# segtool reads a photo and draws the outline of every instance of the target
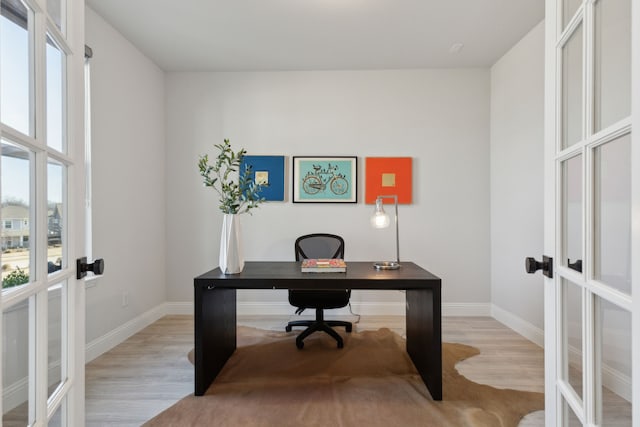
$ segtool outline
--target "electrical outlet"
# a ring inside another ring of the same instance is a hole
[[[129,304],[129,293],[128,291],[124,291],[122,294],[122,307],[127,307]]]

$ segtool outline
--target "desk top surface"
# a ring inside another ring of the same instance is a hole
[[[440,289],[441,279],[424,269],[411,262],[401,262],[401,268],[396,270],[376,270],[373,266],[373,262],[347,261],[347,271],[343,273],[301,273],[300,262],[246,262],[243,270],[240,274],[224,275],[218,267],[195,278],[194,287],[247,289],[347,289]]]

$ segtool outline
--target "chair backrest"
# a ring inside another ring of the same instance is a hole
[[[317,233],[300,236],[295,242],[295,253],[296,261],[311,258],[344,258],[344,242],[343,238],[337,235],[322,233]]]

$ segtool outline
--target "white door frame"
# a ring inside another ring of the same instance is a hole
[[[632,221],[632,292],[633,298],[632,327],[633,334],[632,353],[632,361],[640,360],[640,166],[640,145],[637,138],[632,143],[632,164],[636,167],[632,167],[632,211],[631,215]],[[632,4],[632,71],[631,75],[637,77],[632,82],[632,93],[631,102],[632,112],[631,119],[632,127],[637,132],[640,127],[640,76],[640,38],[640,6],[636,0]],[[640,426],[640,367],[633,369],[632,378],[633,410],[634,427]]]
[[[558,108],[561,102],[559,90],[562,79],[560,67],[561,60],[558,45],[562,31],[558,22],[562,11],[562,0],[546,0],[545,45],[545,124],[544,187],[545,195],[544,218],[545,222],[544,241],[544,254],[554,257],[554,278],[544,278],[545,299],[545,424],[549,426],[562,425],[563,420],[560,393],[557,379],[561,371],[562,335],[560,317],[563,313],[559,303],[561,290],[559,273],[585,283],[580,277],[567,269],[560,260],[563,254],[557,231],[562,219],[556,206],[561,196],[558,183],[562,181],[557,163],[559,133],[562,126]],[[640,360],[640,144],[632,132],[631,137],[631,207],[631,255],[632,299],[604,289],[593,288],[587,292],[583,290],[583,297],[587,296],[583,306],[583,339],[587,349],[598,344],[593,342],[597,335],[593,328],[595,312],[592,296],[594,290],[631,312],[632,342],[632,360]],[[640,129],[640,18],[640,8],[637,0],[632,0],[632,27],[632,77],[631,118],[619,122],[620,129]],[[597,414],[598,392],[593,392],[599,380],[587,376],[582,399],[587,407],[585,423],[593,422]],[[632,366],[632,386],[633,426],[640,427],[640,367]],[[587,250],[584,239],[591,239],[591,211],[588,207],[583,215],[583,243],[582,258],[585,262],[587,275],[591,274],[592,254]],[[582,151],[583,177],[583,203],[592,204],[587,182],[592,182],[590,172],[591,151],[589,146]],[[583,103],[591,101],[591,69],[583,70]],[[597,351],[593,354],[583,354],[583,371],[594,372],[597,358]],[[584,0],[587,12],[582,28],[591,31],[591,7],[596,0]],[[583,129],[591,129],[590,107],[583,108]],[[583,37],[583,51],[585,55],[591,55],[590,39]],[[586,288],[592,286],[587,282]],[[569,396],[569,404],[573,399]]]
[[[86,192],[85,167],[85,44],[85,5],[84,0],[66,0],[69,19],[72,25],[68,25],[68,37],[75,54],[71,57],[67,77],[68,81],[69,143],[72,148],[70,154],[77,164],[70,172],[69,182],[74,184],[70,188],[70,205],[73,211],[69,219],[74,221],[73,233],[69,233],[71,262],[81,257],[86,253],[85,222],[85,196]],[[85,424],[85,320],[86,316],[85,299],[85,280],[72,277],[68,280],[73,283],[70,301],[70,325],[74,329],[70,334],[72,340],[69,344],[69,365],[73,370],[74,383],[69,393],[68,402],[69,426],[81,426]]]
[[[35,137],[27,136],[4,124],[0,125],[1,136],[6,137],[31,151],[33,158],[31,175],[34,188],[31,198],[36,213],[30,220],[31,275],[29,284],[0,293],[0,306],[3,310],[24,301],[34,300],[35,304],[29,304],[29,354],[23,356],[29,359],[29,416],[34,426],[45,426],[58,409],[65,398],[67,404],[62,411],[61,418],[65,425],[80,426],[85,424],[84,405],[85,326],[84,279],[76,280],[76,259],[84,253],[84,60],[84,0],[61,0],[61,24],[65,31],[60,31],[47,15],[47,0],[23,0],[34,13],[28,30],[33,48],[30,77],[31,95],[34,99],[31,112],[35,117]],[[65,262],[60,271],[51,274],[47,273],[47,158],[54,159],[64,165],[63,198],[66,204],[63,220],[66,237],[63,248]],[[46,49],[45,36],[49,32],[64,53],[63,75],[67,77],[61,82],[63,94],[63,136],[66,130],[66,151],[53,150],[48,145],[46,121]],[[62,282],[67,282],[66,291],[61,289],[61,345],[60,353],[61,359],[60,376],[62,383],[53,394],[49,395],[48,326],[48,304],[50,287]],[[5,391],[0,380],[0,395],[4,396]],[[2,343],[0,339],[0,363],[2,360]]]

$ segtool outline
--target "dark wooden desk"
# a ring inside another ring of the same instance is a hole
[[[441,279],[411,262],[404,262],[399,270],[376,271],[371,262],[348,262],[347,273],[301,273],[299,262],[247,262],[242,273],[234,275],[223,275],[218,267],[194,279],[195,305],[195,396],[203,395],[236,348],[236,289],[327,289],[406,290],[406,345],[407,351],[434,400],[442,400],[442,349],[441,326]]]

